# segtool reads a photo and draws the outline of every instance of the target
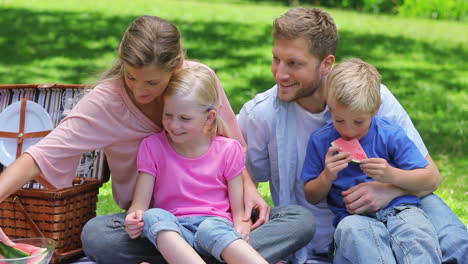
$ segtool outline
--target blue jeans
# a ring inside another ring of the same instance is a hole
[[[100,264],[124,264],[146,262],[156,264],[167,263],[151,242],[147,238],[139,239],[130,239],[125,230],[125,213],[118,214],[98,216],[90,220],[83,229],[81,237],[84,252],[90,259]],[[255,249],[270,263],[274,263],[288,256],[309,243],[312,238],[315,231],[314,218],[312,214],[307,208],[295,205],[287,206],[273,207],[270,214],[269,222],[259,227],[250,233],[250,244]],[[203,257],[207,263],[221,263],[212,257]]]
[[[241,235],[234,229],[234,225],[228,220],[222,217],[208,216],[180,217],[178,218],[171,213],[163,209],[158,208],[154,208],[146,211],[143,216],[143,221],[145,224],[143,232],[146,237],[158,248],[157,243],[157,236],[160,231],[172,231],[176,232],[184,238],[188,244],[203,256],[211,255],[220,261],[223,261],[221,255],[225,248],[237,239],[242,239]]]
[[[412,205],[399,205],[391,208],[380,210],[371,216],[355,215],[348,216],[342,219],[338,225],[335,232],[335,241],[337,249],[334,256],[334,263],[403,263],[407,264],[432,263],[436,264],[441,263],[441,254],[435,229],[424,212],[416,206]]]
[[[420,208],[427,214],[433,225],[437,233],[442,254],[442,263],[447,264],[460,264],[467,263],[468,259],[468,233],[465,225],[450,208],[446,203],[441,200],[436,194],[431,194],[421,199],[421,204]]]

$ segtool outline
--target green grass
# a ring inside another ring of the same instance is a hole
[[[217,1],[114,0],[111,4],[107,1],[81,0],[79,6],[73,0],[55,1],[1,0],[0,8],[0,83],[34,83],[38,82],[87,83],[92,82],[97,74],[113,63],[118,44],[125,29],[132,20],[143,14],[153,14],[166,18],[176,24],[182,32],[188,56],[206,63],[216,70],[225,88],[235,112],[254,95],[271,87],[274,83],[270,70],[272,41],[270,36],[272,20],[286,11],[289,7],[268,3],[257,4],[247,1]],[[468,162],[466,157],[467,141],[468,94],[466,89],[468,81],[467,51],[468,43],[468,23],[453,22],[371,15],[356,12],[327,9],[335,19],[340,31],[340,45],[337,57],[338,61],[355,55],[377,66],[383,77],[383,81],[392,91],[409,113],[425,141],[442,174],[442,182],[437,192],[448,203],[464,222],[468,223],[467,203],[468,199],[467,174]],[[102,214],[116,211],[109,186],[107,183],[101,191],[98,213]],[[268,191],[268,187],[262,184],[261,189],[265,195]]]

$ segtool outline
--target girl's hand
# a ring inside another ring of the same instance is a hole
[[[333,153],[341,151],[341,147],[337,146],[331,146],[328,151],[325,158],[325,167],[324,172],[330,181],[334,181],[337,177],[338,173],[339,172],[348,166],[348,164],[351,160],[349,157],[350,152],[341,152],[337,154]]]
[[[143,211],[141,210],[136,210],[136,211],[128,213],[125,219],[126,230],[129,235],[132,239],[139,237],[142,233],[144,225],[144,223],[142,220]]]
[[[16,244],[10,240],[6,235],[0,227],[0,242],[3,243],[8,246],[13,246]]]
[[[392,183],[391,170],[392,168],[385,159],[379,158],[370,158],[362,160],[360,166],[364,173],[377,181],[384,183]]]
[[[249,236],[251,228],[252,222],[250,221],[239,221],[239,223],[234,225],[236,226],[235,227],[236,231],[240,233],[243,239],[247,242],[249,242],[250,237]]]

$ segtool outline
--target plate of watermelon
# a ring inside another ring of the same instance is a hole
[[[350,157],[352,162],[360,163],[362,159],[366,159],[368,158],[366,153],[363,149],[358,139],[355,138],[350,140],[346,140],[342,138],[338,138],[338,139],[332,142],[331,145],[334,146],[339,146],[342,148],[342,152],[350,152]]]
[[[50,260],[53,255],[56,243],[53,239],[47,238],[23,238],[21,239],[14,239],[11,241],[15,242],[15,246],[11,247],[4,244],[0,242],[0,264],[48,264]]]

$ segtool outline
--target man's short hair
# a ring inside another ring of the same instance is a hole
[[[331,16],[324,11],[318,8],[311,8],[297,7],[289,10],[283,15],[275,20],[273,24],[273,34],[274,39],[281,39],[294,40],[300,38],[304,38],[309,44],[311,54],[322,60],[329,55],[335,55],[338,44],[338,35],[336,26]]]

